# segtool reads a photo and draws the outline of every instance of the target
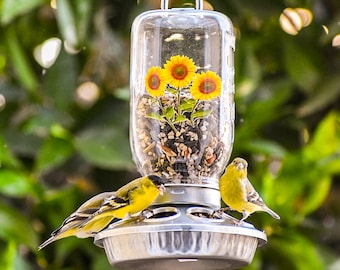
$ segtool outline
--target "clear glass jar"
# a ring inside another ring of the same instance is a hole
[[[130,139],[133,157],[139,171],[142,175],[149,174],[158,174],[168,179],[169,183],[210,184],[216,185],[230,157],[233,142],[234,126],[234,63],[233,59],[235,42],[232,23],[226,16],[218,12],[202,10],[202,1],[196,1],[196,9],[188,8],[167,9],[167,1],[162,1],[162,9],[150,11],[143,13],[136,18],[132,26],[130,90],[131,94]]]

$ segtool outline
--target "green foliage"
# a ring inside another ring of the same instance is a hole
[[[1,4],[2,4],[1,11],[1,24],[5,25],[9,23],[17,17],[28,12],[34,8],[38,6],[43,4],[45,2],[42,0],[31,0],[33,1],[18,0],[14,3],[13,1],[9,0],[3,0]]]
[[[38,241],[37,234],[32,227],[28,218],[23,216],[19,211],[8,206],[4,204],[0,203],[0,219],[1,217],[0,225],[1,231],[0,236],[3,240],[7,240],[9,242],[14,241],[17,245],[20,244],[26,245],[28,247],[33,250],[37,247]]]
[[[14,28],[10,26],[5,32],[4,39],[6,43],[6,48],[8,51],[8,57],[13,64],[13,66],[21,83],[29,92],[37,98],[38,94],[36,90],[38,87],[38,82],[35,74],[30,66],[29,61],[24,51]]]
[[[317,248],[317,246],[308,239],[302,235],[297,233],[291,232],[291,234],[279,239],[273,239],[271,246],[273,248],[274,258],[278,259],[281,256],[280,265],[276,266],[278,270],[279,269],[295,269],[299,270],[310,269],[323,269],[324,265]],[[274,260],[271,259],[273,264]],[[294,258],[294,260],[291,259]]]
[[[36,247],[73,211],[84,201],[94,194],[104,190],[114,190],[137,174],[131,158],[128,136],[129,130],[129,63],[129,38],[132,19],[143,10],[159,7],[152,1],[111,1],[57,0],[57,10],[50,8],[49,1],[35,0],[25,1],[1,0],[0,5],[0,96],[5,98],[6,104],[0,106],[0,269],[65,269],[111,269],[103,250],[91,244],[91,239],[80,240],[74,237],[60,241],[39,252]],[[340,32],[338,21],[340,6],[337,1],[300,1],[238,0],[230,1],[210,0],[215,9],[229,16],[234,23],[237,39],[235,56],[236,88],[235,98],[236,102],[235,139],[233,155],[248,158],[250,178],[268,205],[280,214],[281,221],[273,220],[265,214],[255,214],[249,219],[256,227],[264,229],[268,236],[268,245],[258,250],[253,262],[247,269],[332,269],[340,260],[339,218],[340,134],[340,117],[339,98],[340,72],[338,50],[332,46],[332,38]],[[285,7],[302,7],[311,9],[315,15],[310,26],[303,28],[296,37],[286,34],[279,25],[279,16]],[[41,68],[32,55],[37,46],[52,37],[58,37],[64,45],[54,64],[48,68]],[[185,120],[183,113],[193,111],[196,102],[189,100],[180,104],[178,115],[171,106],[161,114],[151,113],[149,117],[158,120],[180,122]],[[87,81],[95,83],[99,90],[93,100],[82,100],[78,86]],[[198,111],[191,115],[192,119],[205,117],[210,111]],[[186,0],[171,1],[174,6],[181,6]],[[321,30],[328,26],[328,35]],[[324,14],[320,10],[333,11]]]
[[[131,157],[130,153],[125,149],[129,144],[128,137],[117,129],[110,128],[106,127],[94,127],[79,135],[76,139],[76,147],[80,154],[87,160],[93,164],[103,168],[120,169],[127,169],[132,166]]]

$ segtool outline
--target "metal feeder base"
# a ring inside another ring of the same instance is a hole
[[[251,263],[257,247],[265,244],[267,240],[266,236],[263,232],[256,229],[249,223],[244,223],[240,226],[235,224],[237,220],[226,214],[215,214],[211,208],[198,206],[191,207],[187,205],[168,205],[154,208],[147,218],[142,219],[135,217],[114,223],[107,229],[97,234],[94,241],[96,245],[104,248],[110,263],[119,269],[149,270],[188,269],[202,270],[235,269]]]

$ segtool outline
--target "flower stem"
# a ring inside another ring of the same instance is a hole
[[[166,121],[173,130],[175,133],[176,134],[179,132],[176,128],[172,122],[172,121],[167,118],[166,119],[165,117]]]

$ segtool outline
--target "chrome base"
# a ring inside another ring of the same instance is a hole
[[[219,209],[221,201],[220,192],[217,185],[190,184],[165,184],[166,190],[164,195],[158,197],[154,203],[154,205],[174,204],[176,205],[178,204],[195,205],[211,207],[214,209]]]
[[[242,267],[251,263],[257,247],[264,245],[267,241],[266,235],[261,231],[255,229],[253,225],[243,222],[240,226],[236,219],[224,213],[215,212],[212,208],[182,204],[168,204],[163,206],[154,205],[151,212],[146,211],[143,218],[137,216],[111,224],[107,229],[97,234],[94,241],[97,246],[104,248],[110,263],[119,269],[153,270],[186,269],[204,270],[233,269]]]

